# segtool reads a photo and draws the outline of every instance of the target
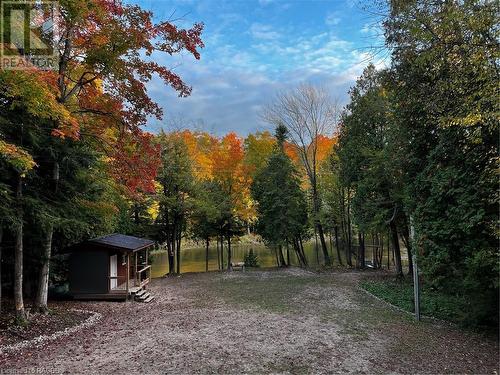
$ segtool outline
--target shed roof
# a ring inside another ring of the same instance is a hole
[[[87,243],[93,244],[104,247],[108,248],[119,249],[126,251],[132,252],[140,250],[150,246],[154,245],[154,241],[142,238],[120,234],[112,234],[93,239],[87,241]]]

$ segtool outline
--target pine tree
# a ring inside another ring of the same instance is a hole
[[[299,261],[303,265],[307,264],[301,245],[301,238],[306,231],[307,219],[307,205],[304,193],[301,188],[297,172],[291,161],[284,151],[283,146],[287,132],[285,127],[279,126],[276,131],[277,145],[267,162],[265,167],[258,173],[252,185],[252,195],[258,204],[257,209],[258,216],[257,231],[268,245],[277,250],[281,266],[287,265],[283,255],[282,248],[288,243],[292,244],[297,253]]]

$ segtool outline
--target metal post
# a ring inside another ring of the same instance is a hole
[[[412,256],[413,264],[413,277],[414,293],[414,297],[415,317],[417,321],[421,321],[420,310],[420,291],[419,280],[417,260],[416,252],[417,248],[415,245],[414,236],[414,231],[413,220],[410,215],[410,239],[412,246],[413,252]]]

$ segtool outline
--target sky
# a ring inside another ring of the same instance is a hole
[[[157,77],[148,84],[148,91],[151,97],[160,104],[166,114],[162,122],[151,118],[146,129],[155,133],[160,129],[188,128],[207,131],[220,135],[233,131],[243,136],[251,132],[269,129],[259,116],[265,106],[272,101],[277,93],[290,90],[304,82],[322,86],[344,106],[348,101],[348,91],[369,61],[382,67],[387,59],[380,51],[383,44],[383,37],[377,19],[360,0],[326,0],[322,1],[272,0],[127,0],[154,12],[155,21],[174,19],[177,26],[188,27],[195,22],[203,22],[205,26],[202,38],[205,44],[199,61],[187,53],[177,56],[154,56],[157,60],[177,73],[193,88],[191,97],[179,98],[173,89],[166,87]]]

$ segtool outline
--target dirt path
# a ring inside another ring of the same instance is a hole
[[[32,371],[37,367],[39,372],[78,374],[83,373],[115,374],[134,373],[168,373],[181,374],[204,373],[456,373],[495,373],[498,367],[498,343],[482,336],[445,325],[412,322],[411,317],[391,309],[357,289],[358,273],[316,274],[296,269],[282,271],[235,272],[231,274],[210,273],[154,280],[150,288],[157,301],[151,304],[102,302],[98,303],[74,303],[78,307],[101,312],[104,316],[103,321],[90,330],[51,344],[45,348],[0,358],[0,369]]]

